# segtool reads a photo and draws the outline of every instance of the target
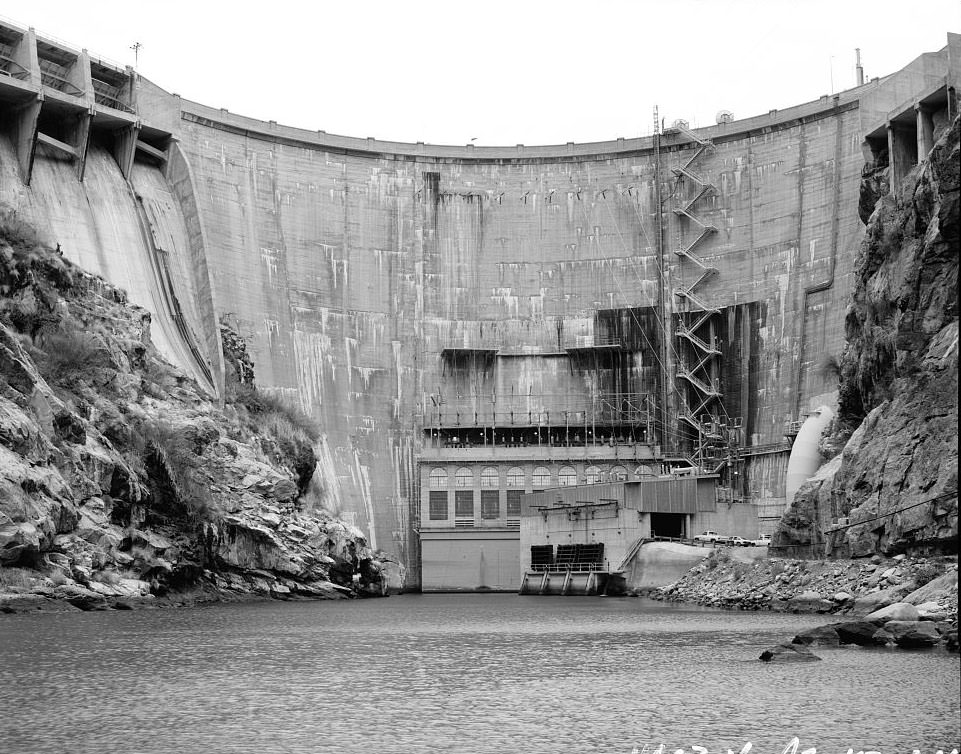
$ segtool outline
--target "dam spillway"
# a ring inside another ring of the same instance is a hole
[[[166,356],[215,393],[224,390],[219,325],[225,320],[246,339],[260,385],[300,405],[322,428],[317,479],[331,508],[350,518],[419,583],[421,548],[437,569],[462,567],[457,550],[479,548],[480,581],[491,581],[502,543],[516,541],[522,494],[550,487],[633,479],[691,465],[715,474],[723,500],[754,507],[764,527],[785,509],[784,485],[792,426],[833,397],[837,378],[822,364],[841,353],[850,276],[863,228],[858,216],[859,185],[865,164],[888,164],[892,182],[914,165],[957,109],[961,36],[896,73],[833,96],[751,118],[691,130],[682,121],[652,137],[556,146],[464,147],[396,143],[311,132],[252,119],[184,100],[138,75],[9,24],[0,28],[0,201],[31,221],[73,261],[121,286],[153,315],[155,341]]]

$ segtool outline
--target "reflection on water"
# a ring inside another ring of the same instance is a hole
[[[627,754],[646,745],[737,752],[750,740],[755,754],[779,754],[793,736],[822,754],[873,749],[884,753],[955,748],[960,741],[958,656],[890,650],[818,649],[824,661],[791,666],[757,662],[760,651],[805,627],[829,621],[824,617],[722,612],[668,606],[638,599],[523,597],[493,594],[409,596],[359,602],[270,603],[152,611],[3,616],[0,629],[0,751],[93,753],[344,752],[586,753]]]

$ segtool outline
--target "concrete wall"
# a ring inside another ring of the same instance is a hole
[[[740,536],[746,539],[756,539],[760,533],[757,507],[751,503],[732,503],[718,502],[716,511],[710,512],[699,512],[692,517],[690,535],[694,536],[706,530],[711,530],[726,536]]]
[[[670,542],[650,542],[643,545],[637,552],[636,556],[630,560],[625,569],[625,580],[628,589],[643,589],[667,585],[676,581],[713,552],[715,548],[693,546]]]
[[[421,538],[422,590],[427,591],[472,591],[478,589],[489,589],[495,591],[516,591],[520,588],[521,571],[517,532],[489,532],[475,530],[444,534],[426,533]]]
[[[232,313],[248,340],[261,382],[296,397],[326,430],[324,482],[340,506],[354,509],[377,546],[388,548],[405,542],[413,480],[410,474],[421,440],[418,427],[431,394],[471,401],[496,393],[571,394],[588,388],[566,359],[535,354],[557,349],[558,336],[591,336],[598,308],[647,307],[656,303],[653,193],[654,165],[651,151],[490,160],[463,155],[458,159],[343,150],[273,134],[273,127],[238,128],[236,120],[185,102],[181,145],[193,170],[195,199],[206,225],[213,297],[221,311]],[[762,132],[733,133],[704,158],[697,171],[718,187],[718,195],[702,203],[701,215],[722,230],[702,248],[702,257],[721,271],[701,291],[702,298],[721,307],[756,300],[767,304],[756,326],[752,399],[745,409],[749,443],[776,442],[799,406],[828,389],[809,366],[824,350],[840,352],[843,306],[822,302],[816,317],[804,289],[835,276],[830,296],[845,299],[852,255],[837,259],[838,249],[853,249],[860,229],[854,210],[861,159],[857,109],[838,110],[829,104],[808,121],[779,123]],[[533,350],[531,358],[500,360],[486,376],[451,376],[439,352],[452,344]],[[666,176],[690,157],[690,145],[667,147],[661,173]],[[671,256],[668,289],[691,281],[690,262]],[[686,222],[668,215],[668,246],[675,249],[691,234]]]

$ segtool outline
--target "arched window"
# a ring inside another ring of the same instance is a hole
[[[592,465],[585,468],[585,480],[586,484],[595,484],[601,482],[602,471],[599,466]]]
[[[575,469],[573,467],[565,466],[560,468],[558,475],[558,486],[575,486],[577,482],[577,477]]]
[[[497,468],[493,467],[487,467],[483,469],[481,476],[481,488],[486,489],[495,489],[499,488],[499,474]]]
[[[628,471],[623,465],[615,465],[610,470],[610,481],[626,481],[628,478]]]
[[[636,468],[634,473],[637,478],[642,479],[646,477],[655,477],[656,473],[652,467],[648,465],[641,465]]]
[[[510,467],[506,474],[506,483],[508,488],[523,488],[525,485],[525,476],[524,469],[520,467]]]
[[[445,468],[434,468],[430,473],[429,479],[430,481],[430,488],[435,490],[440,489],[446,490],[448,487],[448,474]]]
[[[455,487],[460,488],[473,488],[473,473],[470,468],[462,467],[457,470],[455,474]]]
[[[532,478],[532,485],[534,489],[543,489],[549,487],[551,483],[551,473],[549,469],[543,466],[534,468]]]

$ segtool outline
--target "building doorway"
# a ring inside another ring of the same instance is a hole
[[[651,513],[651,536],[655,537],[686,538],[686,514],[670,513]]]

